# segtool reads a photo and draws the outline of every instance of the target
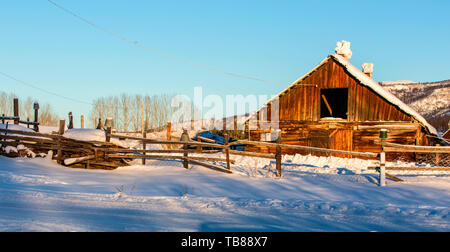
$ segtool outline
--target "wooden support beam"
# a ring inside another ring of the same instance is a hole
[[[325,96],[325,95],[322,94],[321,97],[326,105],[328,110],[329,110],[330,115],[332,118],[333,113],[331,108]]]

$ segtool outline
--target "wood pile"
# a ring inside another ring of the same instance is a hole
[[[0,129],[0,143],[2,147],[0,150],[0,154],[9,157],[21,157],[37,155],[51,155],[52,159],[63,165],[75,168],[98,169],[114,169],[120,166],[128,166],[127,158],[111,158],[107,155],[114,152],[114,150],[119,151],[125,149],[112,143],[93,141],[83,141],[66,138],[59,134],[47,134],[32,132]]]
[[[131,161],[137,159],[142,159],[143,166],[146,159],[156,159],[179,160],[184,161],[184,167],[188,168],[187,163],[192,163],[222,172],[231,173],[230,168],[230,164],[236,161],[229,159],[229,153],[227,153],[227,159],[223,158],[199,156],[191,156],[194,154],[214,154],[220,152],[217,150],[204,150],[201,148],[190,149],[191,146],[225,148],[223,145],[209,143],[170,141],[112,134],[110,128],[107,129],[105,137],[106,142],[77,140],[63,137],[64,128],[62,125],[59,132],[53,132],[53,134],[46,134],[29,131],[23,131],[4,129],[0,129],[0,155],[11,157],[26,157],[45,156],[57,161],[59,164],[73,168],[98,169],[112,170],[122,166],[128,166]],[[111,138],[127,139],[141,142],[143,149],[131,149],[122,147],[110,142]],[[162,150],[148,149],[145,146],[150,144],[173,145],[179,145],[183,148],[177,149],[166,149]],[[203,162],[204,161],[222,162],[226,163],[226,168],[219,166]]]

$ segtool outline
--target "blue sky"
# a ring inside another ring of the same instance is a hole
[[[61,5],[105,28],[146,46],[195,63],[206,65],[229,72],[286,83],[276,84],[236,78],[177,62],[124,42],[93,28],[57,8],[46,0],[17,0],[0,2],[0,71],[38,87],[75,99],[89,102],[98,97],[123,93],[134,94],[160,94],[164,93],[193,95],[194,87],[202,86],[204,95],[212,94],[273,95],[310,70],[323,59],[334,51],[336,41],[345,40],[352,42],[353,55],[351,62],[358,67],[365,62],[375,63],[374,76],[375,81],[396,80],[434,81],[450,79],[450,1],[344,1],[266,1],[262,0],[218,1],[159,1],[53,0]],[[23,85],[0,75],[0,87],[2,91],[13,92],[22,97],[31,96],[43,103],[49,102],[62,117],[72,110],[76,116],[81,114],[88,115],[91,106],[47,94]]]

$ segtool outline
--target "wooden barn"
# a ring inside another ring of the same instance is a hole
[[[419,114],[383,88],[372,79],[373,64],[363,64],[363,71],[350,64],[348,53],[339,53],[338,47],[335,54],[329,56],[313,69],[270,100],[245,122],[245,132],[250,140],[259,141],[273,141],[281,135],[282,143],[342,150],[365,152],[380,152],[380,145],[374,140],[379,140],[380,129],[388,129],[388,142],[417,145],[429,145],[433,139],[428,136],[437,136],[437,131]],[[274,150],[259,146],[248,146],[247,151],[273,152]],[[407,157],[412,157],[412,154],[403,154]]]

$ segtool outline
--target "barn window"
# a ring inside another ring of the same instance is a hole
[[[332,117],[337,118],[347,119],[348,105],[348,88],[337,88],[333,89],[321,89],[320,94],[321,105],[320,106],[320,118]]]

